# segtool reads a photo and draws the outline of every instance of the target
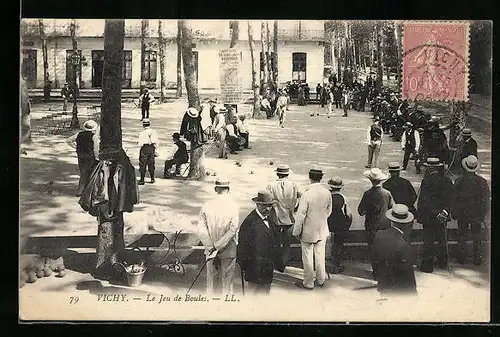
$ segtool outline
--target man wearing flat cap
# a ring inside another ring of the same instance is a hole
[[[249,213],[240,226],[238,237],[237,256],[237,262],[240,266],[244,280],[248,282],[248,290],[252,295],[269,294],[273,278],[274,269],[281,264],[280,260],[278,244],[278,235],[279,235],[275,218],[270,215],[275,201],[271,193],[267,190],[263,190],[258,192],[257,196],[251,199],[256,203],[256,208]]]
[[[275,171],[278,178],[277,180],[270,183],[267,188],[271,193],[276,201],[274,204],[274,210],[277,217],[277,223],[279,231],[279,245],[281,254],[281,264],[276,269],[283,272],[287,265],[289,259],[291,240],[292,242],[292,230],[294,222],[294,210],[297,204],[299,194],[297,185],[293,181],[288,178],[291,171],[288,165],[279,165]]]
[[[420,145],[420,136],[417,130],[416,131],[411,122],[406,122],[404,127],[404,131],[401,138],[401,147],[404,152],[403,160],[403,164],[402,171],[406,171],[410,156],[413,154],[416,159],[418,151]]]
[[[200,239],[205,247],[205,253],[207,261],[207,294],[220,293],[219,286],[221,284],[222,294],[227,295],[233,293],[233,286],[236,258],[236,249],[238,241],[239,217],[239,208],[229,193],[230,188],[228,180],[218,179],[215,183],[214,189],[217,194],[215,198],[206,202],[203,206],[200,213],[199,230]]]
[[[421,261],[420,268],[422,272],[432,273],[434,269],[434,260],[436,254],[437,256],[437,267],[444,269],[448,267],[448,258],[446,231],[447,222],[450,220],[449,215],[452,196],[453,198],[453,185],[450,179],[444,174],[443,165],[439,158],[429,157],[424,165],[427,167],[426,172],[420,187],[420,191],[417,203],[417,221],[423,225],[424,245],[424,249]],[[437,247],[433,244],[437,240]],[[437,254],[434,253],[437,249]]]
[[[373,277],[377,278],[377,264],[372,255],[372,249],[375,236],[378,230],[384,229],[389,227],[390,223],[385,215],[387,210],[391,208],[394,203],[393,198],[390,192],[381,186],[382,182],[387,179],[387,175],[378,168],[374,168],[364,172],[363,175],[369,179],[372,185],[372,186],[369,190],[365,191],[358,206],[358,214],[361,216],[365,216],[365,233],[369,251]]]
[[[417,199],[417,194],[413,186],[409,180],[405,179],[400,176],[401,166],[396,162],[389,162],[388,169],[390,176],[381,186],[390,192],[396,204],[402,204],[407,206],[412,214],[416,214],[415,203]],[[405,237],[409,242],[411,231],[411,226],[405,230]]]
[[[346,267],[342,264],[343,260],[343,254],[344,244],[350,227],[352,223],[352,214],[346,201],[346,197],[341,192],[344,186],[342,178],[338,177],[334,177],[327,182],[331,193],[332,201],[332,211],[327,220],[329,230],[331,234],[331,241],[332,245],[331,252],[331,258],[333,266],[333,274],[342,273]]]
[[[303,281],[295,283],[297,287],[305,289],[312,290],[315,284],[320,287],[324,286],[327,275],[325,257],[326,241],[329,234],[327,219],[330,215],[332,211],[332,198],[329,190],[320,183],[324,174],[321,169],[314,168],[309,171],[309,176],[310,184],[300,197],[298,209],[295,215],[295,223],[293,229],[292,235],[300,240],[301,244],[304,273]],[[316,282],[313,281],[316,275]]]
[[[485,220],[488,213],[491,201],[491,194],[489,186],[486,180],[477,174],[479,163],[476,156],[470,155],[462,160],[462,166],[464,171],[463,175],[456,180],[454,186],[454,195],[451,207],[451,217],[457,219],[459,231],[459,263],[463,264],[466,263],[466,242],[470,232],[473,242],[473,252],[474,264],[480,265],[483,259],[481,255],[481,225]]]
[[[386,217],[390,220],[391,224],[389,228],[378,231],[375,237],[373,245],[373,257],[377,264],[377,288],[380,293],[384,294],[397,293],[397,294],[416,293],[416,285],[415,276],[411,259],[411,247],[404,237],[404,227],[410,226],[414,219],[414,215],[408,211],[408,206],[400,204],[394,204],[392,208],[386,211]]]
[[[150,127],[150,120],[146,118],[147,119],[143,119],[143,124],[144,130],[139,134],[138,143],[140,148],[139,163],[140,179],[138,183],[140,186],[145,184],[144,178],[145,180],[146,169],[150,172],[151,183],[155,183],[155,156],[157,155],[158,143],[158,136],[156,131]]]

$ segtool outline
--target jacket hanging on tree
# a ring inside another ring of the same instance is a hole
[[[117,213],[124,212],[133,212],[133,205],[139,203],[139,197],[135,172],[135,168],[131,163],[129,158],[122,149],[117,158],[116,162],[105,160],[100,160],[92,172],[87,183],[84,188],[79,203],[83,209],[93,216],[100,215],[107,219],[113,218]]]

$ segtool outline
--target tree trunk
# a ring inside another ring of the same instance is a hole
[[[163,30],[163,20],[158,20],[158,38],[159,50],[160,72],[160,102],[162,102],[163,103],[166,99],[165,90],[166,86],[165,73],[165,43],[162,30]]]
[[[54,88],[58,88],[59,86],[59,82],[57,76],[57,58],[58,40],[56,36],[54,39],[54,75],[54,84],[53,82]]]
[[[332,51],[332,32],[331,21],[325,20],[324,23],[324,65],[326,66],[330,66],[333,64]]]
[[[402,81],[402,43],[400,30],[402,29],[402,25],[400,23],[396,22],[395,21],[394,25],[395,43],[396,49],[397,71],[397,75],[398,87],[401,87]]]
[[[143,19],[142,21],[141,19],[141,33],[140,37],[141,45],[141,92],[142,94],[142,89],[147,86],[147,82],[148,78],[147,79],[146,69],[145,64],[146,66],[145,58],[147,49],[147,45],[146,38],[148,34],[147,33],[149,26],[149,22],[147,19]]]
[[[183,61],[185,82],[188,98],[189,107],[193,107],[200,111],[200,101],[198,93],[198,85],[193,62],[192,43],[192,31],[185,20],[180,20],[180,25],[182,32],[182,37],[181,41],[182,49],[182,57]],[[194,149],[191,146],[191,157],[188,178],[199,180],[203,180],[205,176],[204,161],[204,146],[200,146]]]
[[[72,87],[73,102],[72,119],[70,127],[74,129],[80,128],[78,117],[78,113],[77,100],[79,96],[79,80],[80,76],[79,71],[79,67],[81,63],[81,56],[78,52],[78,47],[76,37],[76,22],[73,18],[70,25],[70,32],[72,44],[72,61],[71,59],[73,70],[73,89]]]
[[[44,80],[44,101],[49,103],[50,99],[50,82],[48,70],[48,58],[47,43],[47,39],[45,33],[43,19],[39,19],[38,21],[39,25],[39,29],[41,42],[42,46],[43,64]]]
[[[383,60],[382,62],[383,57],[381,36],[382,26],[381,28],[381,23],[377,23],[376,26],[376,40],[377,62],[377,68],[376,83],[377,87],[381,88],[383,85]]]
[[[103,68],[102,107],[100,127],[100,160],[111,160],[111,167],[116,168],[116,154],[122,150],[121,113],[122,75],[123,60],[124,38],[125,34],[124,29],[125,25],[124,20],[105,20],[104,39],[104,64]],[[98,235],[96,253],[96,271],[106,273],[116,260],[116,254],[124,249],[125,245],[124,240],[124,228],[123,213],[119,212],[108,219],[101,214],[98,215]]]
[[[450,107],[451,111],[450,122],[454,125],[450,128],[449,147],[456,150],[458,143],[457,141],[461,131],[466,125],[467,112],[466,108],[466,104],[463,102],[452,102]]]
[[[257,64],[255,54],[255,45],[253,37],[253,31],[249,21],[248,22],[248,39],[251,59],[252,65],[252,79],[253,101],[254,99],[253,106],[253,113],[252,118],[265,118],[264,114],[260,114],[259,90],[259,86],[257,83]]]
[[[231,21],[230,24],[231,24],[230,41],[230,48],[234,48],[236,44],[239,39],[239,21]]]
[[[266,43],[267,67],[269,75],[268,79],[270,88],[271,87],[275,87],[275,85],[273,82],[274,76],[272,66],[272,57],[271,52],[272,44],[270,30],[268,21],[266,21]]]
[[[269,75],[266,48],[267,43],[266,42],[266,25],[264,21],[262,21],[261,24],[261,46],[263,63],[262,68],[264,75],[262,79],[261,77],[261,87],[263,95],[265,95],[267,91],[269,82]]]
[[[176,93],[176,97],[178,98],[182,96],[182,47],[181,42],[182,32],[181,27],[180,20],[178,20],[177,27],[178,29],[176,41],[177,43],[177,78]]]
[[[21,132],[20,143],[31,143],[31,132],[30,113],[29,92],[27,87],[26,82],[22,76],[21,77],[20,81],[21,86],[21,90],[20,94],[21,102]]]
[[[342,67],[341,62],[342,64],[341,57],[341,44],[339,34],[338,27],[337,25],[335,32],[335,43],[336,47],[337,71],[337,79],[338,83],[342,83]]]
[[[276,19],[273,24],[273,50],[274,56],[273,61],[273,70],[274,68],[273,77],[273,81],[277,86],[278,82],[278,32],[278,22]]]

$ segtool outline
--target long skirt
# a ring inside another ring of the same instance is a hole
[[[80,176],[79,183],[77,191],[77,196],[81,196],[84,188],[89,179],[91,173],[94,166],[97,162],[93,156],[81,156],[79,157],[78,158],[78,164],[80,172]]]

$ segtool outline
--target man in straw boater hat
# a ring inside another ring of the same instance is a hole
[[[276,269],[282,273],[286,267],[289,260],[290,251],[290,247],[292,239],[292,229],[294,222],[294,210],[297,204],[299,195],[298,187],[293,181],[288,178],[291,171],[288,165],[279,165],[275,171],[278,179],[268,184],[267,188],[271,193],[276,201],[274,205],[274,209],[277,217],[277,221],[279,232],[279,243],[281,259],[281,264]]]
[[[477,159],[478,155],[477,147],[478,147],[476,140],[472,138],[472,133],[471,129],[467,128],[466,128],[462,130],[461,134],[462,138],[460,144],[460,163],[463,162],[461,161],[471,155],[475,156]]]
[[[218,143],[219,153],[219,158],[227,159],[227,155],[226,138],[227,134],[226,125],[228,122],[228,110],[225,106],[221,105],[218,108],[218,114],[216,115],[212,124],[212,129]]]
[[[248,289],[253,295],[262,294],[269,294],[273,279],[274,269],[280,264],[280,260],[278,244],[278,231],[275,217],[271,216],[273,206],[276,201],[268,190],[263,190],[258,192],[257,196],[251,199],[256,203],[256,208],[249,213],[240,226],[238,237],[237,256],[237,261],[240,266],[242,274],[242,282],[248,281]]]
[[[201,122],[202,119],[200,111],[193,107],[189,107],[186,111],[183,117],[179,133],[182,136],[191,143],[191,151],[197,148],[206,142],[205,136]],[[203,106],[200,108],[203,109]]]
[[[139,163],[140,179],[138,182],[139,185],[145,185],[145,180],[146,169],[148,170],[151,178],[151,183],[155,183],[155,157],[157,156],[158,144],[158,136],[156,131],[150,127],[151,123],[149,119],[145,118],[142,122],[144,130],[140,132],[138,139],[138,144],[140,148],[139,159]]]
[[[68,143],[71,147],[75,148],[78,160],[78,165],[80,173],[79,185],[78,186],[76,196],[81,196],[84,188],[88,180],[93,168],[99,159],[99,144],[98,125],[94,120],[89,120],[84,123],[82,131],[78,132],[76,136],[71,137],[70,139],[75,141],[69,141]]]
[[[352,214],[346,201],[346,197],[340,192],[344,186],[342,179],[339,177],[334,177],[328,181],[328,186],[331,192],[332,202],[332,211],[327,220],[329,230],[331,233],[332,240],[331,257],[333,265],[333,273],[342,273],[346,267],[342,264],[343,260],[343,254],[344,244],[350,227],[352,223]]]
[[[420,186],[420,191],[417,203],[417,221],[423,225],[423,234],[424,248],[423,255],[421,259],[420,270],[423,272],[432,273],[434,269],[434,260],[436,254],[437,256],[437,266],[444,269],[448,267],[448,254],[446,232],[447,223],[450,219],[449,214],[453,192],[453,185],[451,180],[445,176],[442,163],[439,158],[429,157],[424,165],[428,168]],[[437,248],[433,243],[437,241]],[[434,253],[437,249],[437,254]]]
[[[207,293],[211,294],[215,292],[219,292],[219,284],[223,294],[231,294],[233,290],[233,284],[236,260],[237,236],[239,225],[239,208],[231,195],[229,194],[230,188],[228,180],[219,179],[216,180],[214,189],[217,194],[215,198],[206,202],[202,207],[200,213],[199,232],[200,238],[205,248],[205,253],[207,261]]]
[[[410,181],[400,176],[401,166],[396,162],[390,162],[388,165],[388,169],[390,176],[381,186],[390,192],[396,204],[402,204],[407,206],[412,214],[416,215],[415,203],[417,199],[417,194],[413,186]],[[411,233],[411,226],[405,230],[405,239],[409,241]]]
[[[464,170],[463,175],[456,180],[454,186],[454,195],[451,207],[451,217],[457,219],[459,232],[459,263],[464,264],[466,261],[466,240],[469,235],[469,226],[473,242],[473,248],[474,264],[480,265],[483,259],[481,255],[481,225],[485,220],[488,213],[491,201],[491,194],[489,186],[486,180],[476,173],[480,166],[477,157],[470,155],[462,160],[462,166]]]
[[[387,180],[387,176],[380,168],[374,168],[365,172],[362,174],[371,181],[372,186],[369,190],[365,191],[358,206],[358,212],[360,216],[365,216],[365,232],[372,268],[372,275],[376,280],[377,274],[377,264],[372,255],[372,249],[375,236],[378,230],[389,228],[390,223],[385,214],[388,209],[392,208],[394,201],[390,192],[381,186],[382,181]]]
[[[304,273],[303,281],[295,283],[297,287],[310,290],[314,288],[314,280],[316,272],[316,285],[320,287],[324,286],[327,277],[325,256],[326,242],[329,232],[327,221],[332,211],[332,198],[329,190],[320,183],[324,172],[320,169],[314,168],[309,170],[309,179],[311,183],[300,197],[298,209],[295,216],[295,222],[292,235],[300,240],[301,244]]]
[[[414,215],[409,211],[407,206],[402,204],[395,204],[392,208],[386,211],[386,216],[390,221],[391,225],[389,228],[378,231],[375,237],[373,245],[373,258],[377,264],[377,289],[381,294],[394,293],[402,294],[409,293],[416,294],[416,284],[414,270],[411,261],[412,252],[410,244],[404,237],[404,228],[410,226],[414,219]]]

